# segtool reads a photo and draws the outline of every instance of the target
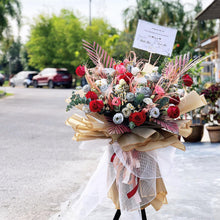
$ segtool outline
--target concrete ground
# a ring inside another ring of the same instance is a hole
[[[92,146],[90,151],[78,147],[80,143],[72,142],[73,130],[69,127],[65,126],[64,122],[72,113],[65,113],[65,98],[69,97],[72,91],[67,89],[42,89],[6,88],[7,92],[14,93],[14,96],[0,99],[0,212],[0,220],[45,220],[54,214],[59,211],[61,203],[66,201],[73,194],[78,195],[84,188],[89,178],[95,170],[104,149],[96,145]],[[172,174],[166,184],[168,192],[168,205],[164,205],[159,212],[154,211],[150,206],[146,210],[148,219],[160,220],[164,219],[175,220],[216,220],[220,219],[220,168],[219,164],[220,158],[220,144],[213,144],[205,143],[187,144],[187,152],[177,151]],[[112,219],[115,211],[111,201],[107,200],[103,205],[97,208],[87,219],[90,220]],[[206,132],[203,141],[208,140]]]

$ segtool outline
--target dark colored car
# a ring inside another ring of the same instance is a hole
[[[37,75],[38,73],[37,72],[33,72],[33,73],[28,74],[26,78],[23,83],[24,87],[28,88],[29,86],[33,85],[33,77]]]
[[[49,88],[53,88],[56,86],[61,86],[61,85],[66,87],[69,88],[72,86],[72,75],[64,68],[46,68],[43,70],[37,75],[33,77],[33,86],[36,88],[40,86],[45,86],[46,84]]]
[[[2,86],[3,85],[5,80],[5,76],[4,75],[0,73],[0,86]]]

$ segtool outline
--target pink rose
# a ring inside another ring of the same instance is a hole
[[[124,65],[117,65],[116,67],[116,71],[120,74],[122,74],[126,72],[126,69]]]
[[[112,105],[117,106],[121,105],[121,103],[120,98],[116,97],[114,97],[112,101]]]
[[[155,92],[159,95],[163,96],[165,93],[165,92],[163,88],[159,86],[155,86]]]

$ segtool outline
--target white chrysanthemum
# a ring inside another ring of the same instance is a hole
[[[129,102],[126,106],[128,109],[133,110],[136,108],[130,103]]]
[[[131,72],[135,77],[138,73],[139,71],[140,73],[140,69],[137,67],[132,67]]]
[[[123,122],[124,118],[123,114],[121,113],[116,113],[113,117],[113,122],[116,124],[121,124]]]
[[[101,86],[106,85],[107,85],[107,79],[101,79]]]
[[[102,85],[101,80],[96,80],[95,82],[96,86],[100,87]]]
[[[106,92],[108,88],[108,85],[107,84],[100,86],[101,93],[102,92]]]
[[[150,112],[150,116],[154,118],[158,118],[160,114],[160,112],[158,108],[156,107],[155,107],[151,109]]]
[[[90,85],[88,84],[87,84],[83,86],[83,91],[86,93],[90,91],[91,89]]]
[[[104,74],[105,72],[106,74],[111,76],[114,75],[115,71],[115,69],[111,68],[105,68],[104,70]]]
[[[145,98],[144,97],[143,102],[148,105],[154,102],[152,100],[151,98]]]
[[[130,116],[131,112],[132,111],[128,108],[126,107],[122,109],[122,112],[125,118],[128,118]]]
[[[127,84],[125,80],[124,79],[120,79],[119,81],[119,85],[121,85],[122,86]]]
[[[117,84],[115,87],[115,91],[116,93],[120,93],[123,92],[123,87],[121,85]]]
[[[90,110],[89,105],[83,105],[82,109],[86,114],[90,113]]]

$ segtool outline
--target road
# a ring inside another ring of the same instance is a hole
[[[72,91],[68,89],[44,89],[6,88],[7,92],[13,93],[14,95],[0,100],[0,213],[0,220],[45,220],[54,214],[59,211],[61,203],[66,201],[72,194],[82,191],[89,178],[95,170],[104,149],[96,144],[90,146],[91,150],[79,148],[79,144],[72,141],[73,132],[70,127],[65,126],[64,122],[73,112],[66,113],[65,110],[66,105],[65,98],[69,97]],[[168,200],[169,204],[164,206],[159,212],[155,212],[151,207],[146,208],[148,219],[160,220],[164,219],[175,220],[216,220],[220,219],[220,177],[219,179],[220,168],[219,164],[220,158],[220,148],[219,144],[201,143],[203,144],[188,144],[186,153],[177,151],[172,175],[167,182],[168,196]],[[112,219],[114,212],[114,208],[109,200],[92,213],[88,220],[104,220]]]

